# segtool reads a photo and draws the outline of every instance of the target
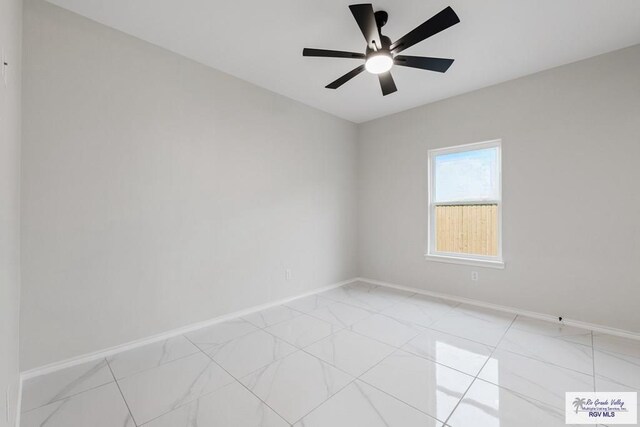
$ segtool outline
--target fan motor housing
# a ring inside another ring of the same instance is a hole
[[[388,17],[388,13],[384,11],[378,11],[374,13],[375,18],[378,29],[380,29],[387,23]]]

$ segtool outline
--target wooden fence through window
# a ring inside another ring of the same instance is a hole
[[[479,204],[477,205],[440,205],[435,207],[435,223],[436,251],[440,252],[463,253],[492,256],[496,256],[498,251],[497,233],[498,219],[496,204]]]

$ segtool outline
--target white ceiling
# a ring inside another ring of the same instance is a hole
[[[374,10],[387,10],[390,18],[382,33],[395,40],[450,4],[461,19],[460,23],[407,50],[404,54],[455,58],[455,64],[444,74],[394,66],[393,73],[398,89],[396,93],[383,97],[376,77],[365,72],[337,90],[327,90],[324,86],[362,62],[351,59],[302,58],[303,46],[363,52],[365,42],[347,6],[357,0],[247,0],[48,0],[57,5],[273,91],[354,122],[362,122],[546,69],[635,44],[640,43],[640,0],[394,0],[376,0]]]

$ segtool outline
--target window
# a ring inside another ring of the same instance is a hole
[[[429,151],[429,222],[427,259],[448,262],[503,268],[501,233],[502,206],[501,197],[501,142],[497,140]]]

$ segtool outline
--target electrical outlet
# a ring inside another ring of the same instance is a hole
[[[285,278],[286,280],[290,280],[292,276],[292,272],[291,269],[285,269]]]
[[[478,272],[476,271],[472,271],[471,274],[471,280],[474,281],[478,281]]]

